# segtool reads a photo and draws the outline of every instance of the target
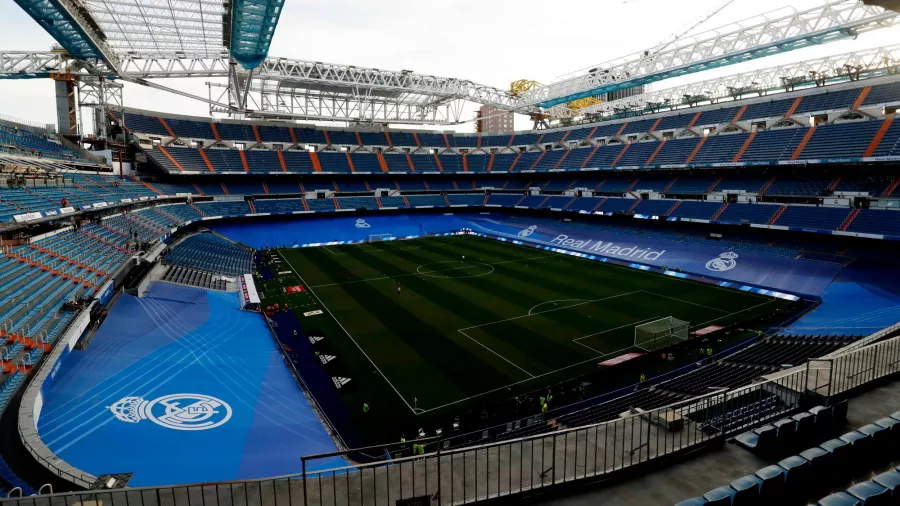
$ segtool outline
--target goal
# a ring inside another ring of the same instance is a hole
[[[643,350],[650,352],[658,350],[678,343],[689,339],[689,322],[677,319],[673,317],[666,317],[653,321],[635,326],[634,346]]]
[[[394,238],[392,234],[370,234],[367,242],[373,243],[371,242],[376,242],[393,240]]]

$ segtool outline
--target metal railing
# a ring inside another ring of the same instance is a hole
[[[329,459],[347,452],[302,457],[302,474],[255,480],[176,486],[137,488],[13,498],[1,502],[5,506],[72,506],[80,503],[108,506],[343,506],[375,506],[402,499],[425,497],[439,506],[451,506],[518,494],[575,481],[606,477],[634,467],[710,444],[815,402],[828,401],[854,389],[900,372],[900,336],[780,372],[749,386],[713,392],[648,411],[633,409],[615,420],[488,444],[445,450],[440,438],[414,442],[425,445],[426,454],[324,470],[314,470]]]
[[[0,120],[11,123],[13,125],[18,124],[23,126],[27,126],[40,131],[41,133],[52,134],[56,132],[48,128],[48,127],[53,125],[24,119],[9,115],[0,113]]]
[[[797,409],[806,396],[807,372],[801,369],[771,380],[727,391],[717,391],[652,410],[635,410],[616,420],[494,443],[444,451],[440,440],[425,440],[426,454],[319,471],[309,471],[319,462],[343,454],[337,453],[305,457],[301,460],[304,473],[261,480],[179,486],[125,489],[12,499],[2,503],[12,506],[67,506],[95,501],[97,505],[148,506],[320,506],[358,506],[384,504],[400,499],[428,496],[432,503],[448,506],[519,494],[572,481],[601,477],[722,439],[746,428]],[[740,419],[727,418],[728,413],[773,397],[779,400],[772,411],[750,410]]]
[[[844,395],[857,388],[889,376],[900,371],[900,336],[891,339],[874,343],[864,347],[835,354],[826,358],[810,360],[807,365],[809,380],[807,387],[809,391],[829,399]]]

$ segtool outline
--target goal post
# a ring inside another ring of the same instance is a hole
[[[392,234],[386,233],[388,234],[370,234],[368,240],[369,243],[393,240],[394,238]]]
[[[689,337],[689,322],[677,319],[673,317],[667,317],[656,320],[635,326],[634,346],[648,352],[659,350],[687,340]]]

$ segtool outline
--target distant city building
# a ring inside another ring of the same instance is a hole
[[[514,114],[492,106],[485,105],[479,108],[477,115],[478,119],[477,124],[477,131],[480,133],[505,133],[514,131]]]

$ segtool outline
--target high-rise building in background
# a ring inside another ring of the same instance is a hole
[[[514,131],[514,113],[502,110],[492,106],[485,105],[479,108],[477,115],[478,119],[476,127],[478,133],[506,133]]]

